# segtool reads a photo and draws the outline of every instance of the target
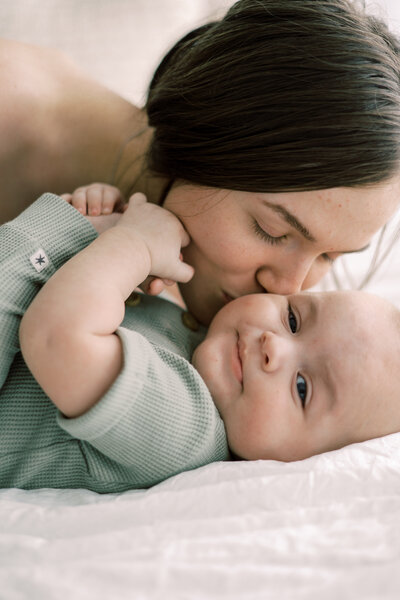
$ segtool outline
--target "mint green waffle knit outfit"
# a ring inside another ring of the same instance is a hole
[[[182,324],[182,309],[164,299],[142,295],[138,306],[126,307],[125,319],[117,331],[123,345],[123,368],[111,387],[92,409],[78,418],[67,419],[59,412],[36,382],[25,364],[19,349],[18,330],[22,316],[38,291],[61,265],[96,238],[97,233],[88,221],[57,195],[45,194],[14,220],[0,227],[0,487],[37,488],[84,488],[103,493],[150,487],[175,474],[217,461],[230,459],[224,426],[207,388],[199,375],[189,362],[195,348],[205,337],[205,328],[193,332]]]

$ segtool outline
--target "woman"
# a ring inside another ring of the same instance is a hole
[[[7,58],[0,79],[3,97],[2,150],[0,160],[2,221],[12,217],[44,191],[66,192],[92,180],[116,185],[125,197],[138,190],[145,193],[149,201],[162,204],[180,217],[192,240],[184,252],[184,260],[196,268],[193,280],[179,288],[188,307],[199,320],[207,324],[219,308],[235,296],[264,291],[288,294],[311,286],[321,278],[338,254],[363,250],[375,232],[387,222],[397,207],[399,195],[400,79],[397,42],[380,22],[359,12],[348,0],[239,0],[222,20],[192,31],[169,52],[154,75],[145,109],[140,110],[81,74],[62,57],[4,41],[0,51]]]

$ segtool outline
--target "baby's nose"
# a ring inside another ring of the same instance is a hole
[[[260,339],[262,358],[262,366],[265,371],[272,372],[278,369],[286,353],[284,341],[279,336],[272,332],[266,331],[261,334]]]

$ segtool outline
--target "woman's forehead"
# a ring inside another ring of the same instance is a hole
[[[291,192],[287,194],[275,194],[270,196],[280,197],[284,201],[289,202],[294,211],[302,209],[316,211],[319,207],[323,210],[333,210],[337,211],[356,210],[368,206],[369,212],[386,214],[393,212],[400,203],[400,183],[397,179],[389,182],[375,186],[355,187],[342,187],[300,192]]]

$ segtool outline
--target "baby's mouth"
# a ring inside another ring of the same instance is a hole
[[[232,366],[234,375],[241,385],[243,385],[243,374],[242,361],[240,351],[239,335],[237,332],[237,338],[236,343],[233,349],[233,353]]]

